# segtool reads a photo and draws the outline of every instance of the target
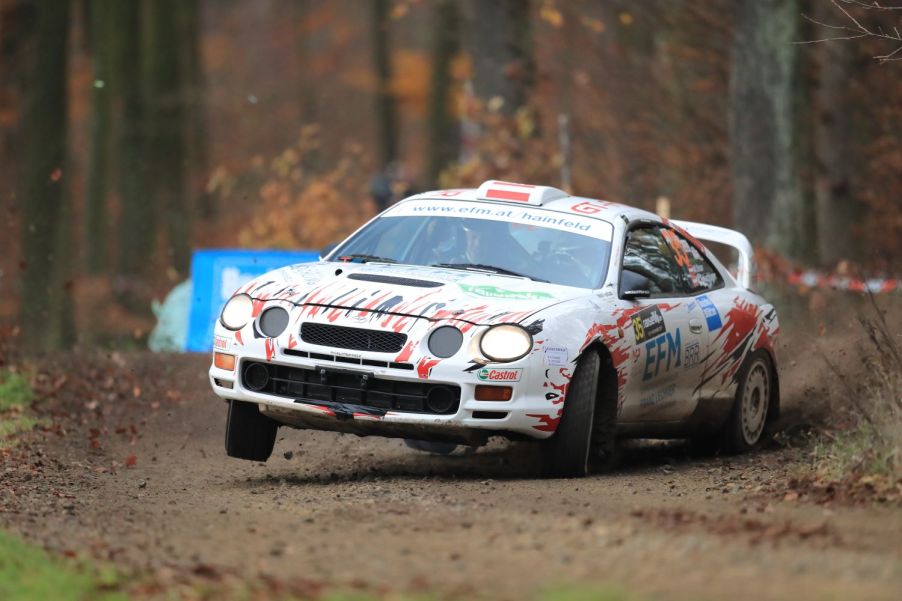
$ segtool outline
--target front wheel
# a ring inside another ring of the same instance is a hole
[[[601,362],[598,353],[589,350],[580,359],[573,375],[565,397],[563,413],[555,433],[544,444],[544,476],[553,478],[584,477],[588,472],[599,374]]]
[[[232,457],[254,461],[266,461],[273,451],[279,423],[261,413],[256,404],[234,400],[230,400],[226,426],[225,443],[226,453]]]
[[[773,373],[769,357],[765,352],[759,351],[750,355],[740,370],[735,400],[724,431],[723,446],[725,451],[732,453],[747,452],[757,447],[763,438],[773,388]]]

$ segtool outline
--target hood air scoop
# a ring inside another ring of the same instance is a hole
[[[400,277],[377,274],[365,273],[354,273],[347,276],[348,279],[374,282],[412,287],[427,288],[436,288],[444,285],[444,283],[418,279]]]

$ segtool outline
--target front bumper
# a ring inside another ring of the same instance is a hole
[[[295,427],[384,436],[478,444],[494,434],[514,438],[546,438],[552,434],[562,407],[562,398],[556,403],[549,401],[541,358],[533,355],[512,363],[496,367],[517,372],[518,381],[490,382],[481,380],[471,363],[449,358],[430,366],[427,375],[422,362],[416,364],[379,366],[375,353],[369,361],[365,354],[360,364],[350,364],[339,356],[326,361],[321,354],[316,358],[278,351],[270,358],[250,352],[237,355],[236,368],[232,372],[212,365],[209,374],[213,391],[222,398],[256,403],[263,413],[281,422]],[[248,385],[244,370],[253,364],[269,366],[282,382],[277,386],[268,386],[262,391]],[[510,401],[479,401],[474,398],[477,385],[501,385],[513,387]],[[425,399],[433,388],[453,390],[453,404],[441,413],[431,410],[428,403],[418,402],[416,398]],[[369,379],[362,393],[358,384],[364,375]],[[325,371],[325,381],[319,378]]]

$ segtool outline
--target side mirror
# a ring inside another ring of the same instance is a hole
[[[624,268],[621,273],[620,284],[620,298],[627,300],[635,300],[645,298],[650,298],[653,285],[649,279],[640,273]]]
[[[326,257],[333,250],[338,246],[338,243],[330,243],[325,246],[320,250],[319,255],[320,259]]]

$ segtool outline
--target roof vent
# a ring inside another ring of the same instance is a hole
[[[547,202],[569,196],[566,192],[553,187],[532,185],[494,180],[490,180],[483,183],[477,190],[477,198],[485,200],[501,201],[537,205],[541,205]]]

